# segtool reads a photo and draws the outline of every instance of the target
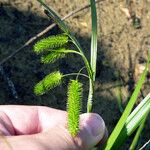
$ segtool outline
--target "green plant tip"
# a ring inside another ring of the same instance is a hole
[[[45,51],[49,51],[51,49],[62,47],[64,45],[68,43],[68,36],[64,34],[60,34],[62,35],[51,36],[47,38],[41,40],[34,45],[34,51],[38,54]]]
[[[81,109],[81,102],[83,89],[82,88],[82,84],[77,80],[71,80],[68,87],[68,97],[67,104],[68,120],[68,129],[70,133],[72,136],[76,136],[79,131],[79,119],[80,119],[79,117]]]
[[[63,76],[59,71],[55,72],[54,72],[48,75],[42,80],[37,84],[36,85],[34,88],[34,93],[37,95],[42,95],[44,94],[51,89],[61,84],[61,80]]]

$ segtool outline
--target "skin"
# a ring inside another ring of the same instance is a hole
[[[76,137],[72,137],[69,133],[67,129],[67,112],[51,108],[39,106],[28,106],[6,105],[1,105],[0,108],[0,149],[5,150],[32,150],[47,150],[89,150],[95,146],[99,142],[103,143],[107,136],[105,125],[103,120],[98,114],[90,113],[85,113],[80,116],[80,131]]]

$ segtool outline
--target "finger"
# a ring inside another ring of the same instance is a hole
[[[54,128],[49,130],[50,131],[45,132],[39,136],[40,141],[44,141],[44,144],[42,145],[45,145],[50,148],[48,149],[63,150],[90,150],[98,143],[102,140],[105,134],[105,130],[106,130],[105,124],[103,120],[98,114],[92,113],[87,113],[80,115],[80,130],[76,137],[72,137],[70,134],[67,127],[66,127],[59,125],[55,126]],[[46,141],[48,140],[45,139],[49,139],[50,143]]]
[[[12,124],[10,120],[6,114],[4,112],[0,111],[0,135],[9,135],[13,134],[13,136],[15,132]]]
[[[105,133],[103,137],[96,146],[96,147],[100,147],[104,146],[104,145],[106,142],[108,138],[108,131],[106,127],[105,132]]]
[[[105,124],[103,120],[98,114],[92,113],[86,113],[81,115],[80,124],[81,124],[80,127],[80,131],[78,136],[81,141],[83,141],[82,146],[82,147],[86,149],[90,149],[92,148],[102,140],[105,134],[105,130],[106,130]]]
[[[13,127],[18,134],[30,134],[38,132],[41,130],[41,133],[43,130],[44,134],[45,134],[49,131],[48,135],[52,137],[52,141],[56,144],[55,142],[57,141],[55,135],[59,135],[57,137],[59,141],[66,141],[66,146],[64,145],[64,147],[68,146],[68,147],[74,145],[74,147],[80,146],[78,147],[82,148],[80,147],[88,148],[88,149],[94,146],[103,138],[105,131],[105,126],[104,122],[100,116],[96,114],[82,114],[80,118],[80,129],[81,129],[78,135],[74,138],[71,137],[67,129],[67,117],[66,112],[45,107],[25,106],[6,106],[4,107],[0,107],[0,110],[5,112],[10,119],[13,125]],[[45,133],[44,131],[48,130]],[[20,124],[20,126],[18,125],[16,124]],[[16,116],[13,115],[16,114]],[[38,120],[37,118],[38,115]]]
[[[58,110],[51,108],[40,106],[20,106],[12,105],[2,106],[1,104],[0,109],[0,125],[6,128],[7,131],[3,132],[6,134],[4,135],[9,135],[8,132],[12,135],[34,134],[36,133],[43,132],[48,129],[56,125],[57,124],[66,124],[66,112],[64,111]]]
[[[20,150],[20,148],[23,150],[30,150],[32,146],[32,150],[34,150],[38,148],[40,150],[50,150],[48,149],[63,150],[89,150],[95,146],[103,137],[105,132],[105,126],[104,122],[100,116],[96,114],[89,114],[85,113],[87,114],[82,114],[80,118],[80,129],[81,129],[79,133],[76,137],[73,138],[69,133],[66,127],[64,127],[60,125],[58,125],[45,132],[40,133],[29,136],[30,135],[19,136],[15,136],[13,139],[13,136],[7,138],[8,141],[12,147],[13,148],[15,148],[15,150]],[[6,146],[6,144],[1,146],[3,146],[3,150]]]

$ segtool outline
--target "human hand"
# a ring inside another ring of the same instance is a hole
[[[0,105],[0,133],[1,131],[0,140],[0,149],[3,150],[88,150],[94,147],[97,143],[106,139],[106,131],[104,122],[101,117],[97,114],[91,113],[85,113],[80,116],[80,131],[77,136],[73,138],[69,133],[67,127],[67,113],[64,111],[58,110],[51,108],[39,106],[27,106],[5,105]]]

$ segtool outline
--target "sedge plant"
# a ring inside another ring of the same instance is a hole
[[[91,3],[92,21],[92,30],[91,51],[91,63],[86,57],[80,44],[73,34],[71,32],[66,24],[62,21],[57,13],[51,8],[46,5],[42,0],[38,0],[44,7],[45,14],[56,22],[62,31],[63,33],[58,35],[54,35],[47,38],[41,40],[34,45],[34,52],[37,54],[41,54],[41,62],[45,64],[53,63],[59,59],[63,58],[71,53],[73,53],[79,56],[80,56],[83,61],[85,66],[81,68],[86,68],[87,72],[87,75],[81,73],[82,69],[75,73],[64,74],[59,71],[56,71],[51,73],[42,79],[34,88],[34,93],[37,95],[42,95],[47,92],[51,89],[61,84],[65,77],[72,76],[76,76],[76,80],[70,80],[68,87],[67,111],[68,113],[68,129],[70,133],[72,136],[76,136],[79,131],[79,117],[81,109],[82,103],[82,92],[83,94],[82,84],[79,80],[78,76],[83,76],[89,79],[89,92],[87,106],[87,112],[91,112],[92,108],[92,102],[94,90],[94,84],[96,72],[96,68],[97,48],[97,29],[96,8],[95,1],[91,0],[90,3]],[[76,48],[76,50],[70,49],[66,47],[68,47],[68,43],[72,43]]]
[[[80,130],[79,125],[79,116],[82,108],[82,99],[83,87],[81,82],[78,77],[82,76],[86,77],[89,81],[89,92],[87,100],[87,111],[88,113],[92,111],[92,106],[94,90],[94,86],[96,73],[97,49],[97,20],[96,5],[95,0],[89,0],[91,8],[92,31],[91,38],[91,55],[90,62],[84,53],[82,48],[80,44],[76,38],[71,32],[68,26],[64,23],[56,12],[50,7],[41,0],[37,0],[44,8],[44,12],[48,17],[53,19],[55,23],[59,26],[63,33],[58,35],[54,35],[39,41],[34,45],[34,52],[37,54],[41,54],[41,62],[45,64],[53,63],[58,60],[65,57],[71,53],[73,53],[80,57],[84,61],[84,66],[77,72],[66,74],[62,73],[58,70],[51,73],[42,79],[34,88],[34,93],[38,95],[42,95],[47,92],[53,88],[60,85],[66,77],[71,76],[76,76],[76,78],[69,81],[68,88],[67,110],[68,114],[68,129],[71,135],[74,137],[77,135]],[[103,150],[118,150],[126,140],[138,127],[144,123],[148,115],[150,108],[150,94],[148,94],[142,102],[132,111],[132,110],[140,92],[141,87],[145,80],[150,60],[150,54],[148,60],[143,73],[140,78],[134,91],[121,117],[113,131],[110,136]],[[72,49],[68,48],[68,44],[72,43],[76,49]],[[86,70],[87,74],[81,73],[84,67]]]

